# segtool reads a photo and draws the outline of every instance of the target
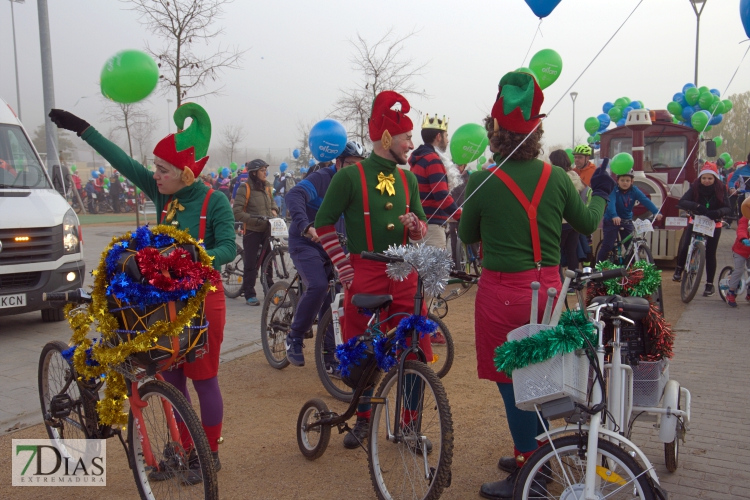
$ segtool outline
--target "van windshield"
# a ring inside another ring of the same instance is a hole
[[[38,159],[21,127],[16,125],[0,124],[0,188],[43,189],[51,189],[51,186]]]

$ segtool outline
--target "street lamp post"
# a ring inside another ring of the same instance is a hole
[[[13,43],[14,54],[15,76],[16,91],[17,101],[17,108],[18,116],[19,120],[22,120],[21,113],[21,104],[20,91],[19,78],[18,65],[16,43],[15,27],[14,16],[14,10],[13,3],[25,3],[25,0],[10,0],[11,12],[12,25]]]
[[[700,17],[707,1],[708,0],[690,0],[691,5],[696,15],[697,20],[696,27],[696,38],[695,59],[695,63],[694,84],[698,87],[698,71],[699,49],[699,39],[700,21]],[[698,8],[700,5],[700,9]]]
[[[573,104],[573,110],[572,131],[572,148],[575,148],[575,103],[578,93],[576,92],[571,92],[570,94]]]
[[[170,112],[170,104],[175,101],[171,99],[167,99],[167,134],[171,133],[170,132],[170,121],[171,117]]]

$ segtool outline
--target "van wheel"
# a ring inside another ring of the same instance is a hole
[[[58,322],[64,320],[65,318],[64,312],[63,308],[58,308],[54,309],[45,309],[41,310],[41,316],[43,322]]]

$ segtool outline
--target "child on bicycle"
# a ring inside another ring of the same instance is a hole
[[[718,168],[714,162],[706,162],[696,179],[677,204],[679,208],[690,211],[694,214],[706,216],[715,221],[716,225],[713,237],[705,237],[706,243],[706,283],[703,296],[711,296],[715,294],[713,283],[717,265],[716,255],[722,227],[721,219],[730,213],[730,209],[724,185],[719,178]],[[672,281],[681,282],[681,275],[687,259],[687,255],[692,235],[693,224],[689,223],[683,234],[679,246],[678,261]]]
[[[619,232],[621,241],[633,233],[634,227],[632,222],[634,205],[639,202],[655,215],[656,220],[660,220],[662,216],[659,210],[641,190],[633,184],[634,174],[632,170],[630,172],[617,176],[617,188],[611,192],[603,221],[603,237],[600,250],[596,258],[597,262],[605,260],[614,247]]]
[[[748,230],[748,225],[750,222],[750,197],[741,205],[741,211],[742,215],[738,222],[735,242],[732,247],[732,253],[734,264],[734,268],[729,279],[729,289],[726,295],[726,302],[731,307],[737,307],[736,298],[736,292],[741,279],[747,266],[750,265],[750,238]],[[750,302],[750,288],[747,290],[746,301]]]

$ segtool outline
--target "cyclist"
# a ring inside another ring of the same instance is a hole
[[[750,198],[742,203],[741,210],[742,216],[739,218],[735,241],[732,247],[732,254],[734,263],[734,267],[731,275],[729,279],[729,289],[726,295],[726,302],[731,307],[737,307],[736,298],[736,291],[743,276],[746,268],[750,263],[750,236],[748,233],[748,225],[750,222]],[[750,302],[750,287],[747,288],[746,302]]]
[[[330,280],[333,276],[333,265],[322,246],[314,225],[315,218],[336,171],[362,161],[365,157],[364,149],[358,142],[350,141],[336,160],[335,164],[308,175],[305,179],[291,189],[286,196],[286,204],[292,219],[289,232],[289,252],[296,269],[305,285],[305,289],[298,303],[286,342],[287,359],[295,366],[304,366],[303,341],[306,332],[310,330],[317,315],[319,321],[330,306],[330,296],[327,292]],[[336,222],[336,230],[341,233],[345,231],[343,220]],[[334,362],[332,353],[331,359],[327,361],[326,369],[335,370],[337,366],[328,366],[328,362]],[[331,352],[335,347],[332,340],[327,351]]]
[[[603,236],[602,243],[599,253],[596,257],[597,262],[605,260],[614,247],[619,232],[621,240],[632,234],[634,227],[632,222],[633,212],[636,202],[640,203],[655,216],[655,220],[660,220],[662,215],[659,210],[643,192],[633,184],[634,175],[632,171],[617,176],[617,188],[612,191],[603,220]]]
[[[561,253],[565,258],[567,268],[573,270],[578,268],[579,264],[579,259],[578,250],[580,237],[580,233],[576,231],[563,218],[562,222],[561,243]],[[584,185],[579,176],[572,167],[568,154],[563,150],[559,149],[550,153],[549,158],[551,164],[562,168],[568,176],[585,204],[588,200],[587,195],[590,189]],[[561,262],[560,268],[561,278],[563,269]]]
[[[590,180],[596,169],[595,164],[588,159],[593,155],[592,148],[588,145],[582,144],[575,147],[573,153],[575,165],[575,171],[579,176],[586,187],[590,186]]]
[[[153,174],[83,120],[65,111],[53,109],[48,116],[58,127],[75,132],[107,160],[115,168],[144,192],[158,207],[163,205],[162,222],[188,231],[194,239],[203,239],[207,253],[214,258],[213,266],[218,269],[221,265],[232,261],[236,255],[235,238],[230,206],[224,196],[213,193],[200,182],[194,182],[208,160],[207,154],[210,137],[210,119],[205,110],[195,103],[186,103],[174,111],[175,121],[193,118],[190,126],[183,132],[168,135],[157,144],[153,152],[156,166]],[[223,402],[217,376],[226,315],[226,305],[222,286],[220,282],[214,291],[209,292],[205,300],[205,313],[208,324],[208,342],[211,347],[203,357],[174,369],[162,372],[165,380],[182,392],[189,401],[190,397],[187,387],[187,378],[191,379],[200,402],[201,422],[214,457],[214,464],[217,471],[221,468],[218,455],[218,445],[222,442]],[[148,477],[153,480],[168,480],[173,474],[153,470]],[[186,480],[192,483],[202,482],[201,474],[194,472],[186,476]],[[199,465],[196,460],[190,463],[191,472]],[[184,428],[184,422],[178,422],[178,429]]]
[[[696,215],[704,215],[717,222],[713,237],[706,236],[706,284],[703,296],[711,296],[715,294],[715,289],[713,284],[716,268],[716,252],[721,234],[722,218],[730,213],[730,209],[726,195],[725,188],[719,177],[718,169],[715,163],[706,161],[697,178],[679,201],[677,206],[682,209],[691,211]],[[691,220],[684,232],[679,245],[678,261],[672,281],[681,282],[681,276],[687,257],[688,249],[691,240],[693,224]]]
[[[243,247],[244,251],[242,291],[246,300],[246,304],[252,306],[259,306],[260,302],[257,298],[255,288],[258,269],[258,257],[261,250],[268,242],[270,235],[270,223],[265,220],[258,220],[256,216],[274,217],[278,214],[279,210],[273,199],[270,183],[266,180],[267,176],[268,164],[261,159],[255,159],[245,165],[249,177],[238,190],[232,210],[236,221],[244,223]]]
[[[529,322],[531,307],[530,282],[539,281],[543,290],[553,287],[559,291],[561,287],[559,271],[561,221],[564,217],[577,231],[587,234],[594,231],[600,221],[615,182],[603,169],[599,169],[589,178],[593,194],[590,204],[586,206],[564,170],[538,160],[543,132],[540,121],[540,110],[544,97],[535,79],[527,73],[511,72],[502,77],[494,106],[485,123],[490,141],[490,148],[499,167],[471,174],[466,191],[466,201],[459,227],[460,240],[470,243],[483,241],[483,271],[476,297],[475,310],[475,338],[479,378],[496,382],[504,403],[508,423],[515,447],[514,457],[501,457],[498,467],[511,473],[505,480],[485,483],[481,486],[480,495],[485,498],[496,499],[512,498],[515,480],[523,464],[538,447],[536,436],[543,430],[535,412],[520,411],[516,406],[513,385],[506,375],[497,371],[493,361],[495,349],[506,341],[510,331]],[[546,491],[534,491],[546,499]],[[543,307],[537,320],[542,320]]]
[[[359,164],[342,170],[332,180],[328,192],[315,218],[315,228],[323,247],[337,268],[340,281],[346,289],[343,341],[365,332],[369,318],[358,313],[357,307],[351,304],[351,297],[357,293],[389,294],[394,297],[387,314],[406,313],[412,315],[418,276],[414,272],[402,282],[394,282],[385,274],[385,263],[360,259],[361,251],[383,252],[391,245],[407,244],[409,239],[421,240],[427,233],[426,220],[420,201],[418,183],[414,174],[398,167],[406,164],[409,151],[413,149],[412,134],[413,125],[407,114],[410,108],[408,101],[401,95],[392,91],[384,91],[376,96],[368,124],[370,138],[373,142],[373,153]],[[344,447],[355,448],[368,436],[371,405],[363,404],[358,406],[356,425],[344,440]],[[344,215],[349,255],[345,254],[336,234],[335,223]],[[432,351],[428,335],[419,342],[428,362],[432,360]],[[412,423],[410,409],[406,409],[402,416],[405,424]],[[388,329],[396,326],[401,317],[396,317],[383,326]],[[397,103],[402,104],[399,111],[391,109]],[[371,397],[374,391],[367,390],[364,396]],[[421,313],[426,316],[426,308]]]

